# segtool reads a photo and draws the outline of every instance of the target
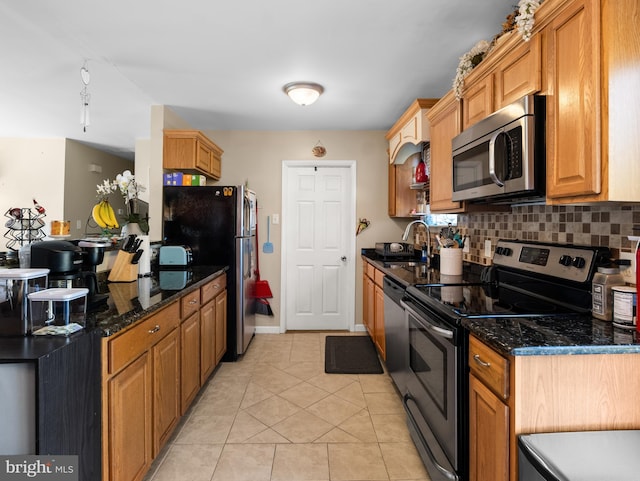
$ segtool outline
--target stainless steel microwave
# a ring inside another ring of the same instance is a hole
[[[465,200],[481,202],[512,203],[542,200],[545,194],[545,98],[541,96],[526,96],[499,110],[465,130],[452,140],[453,183],[453,201]]]

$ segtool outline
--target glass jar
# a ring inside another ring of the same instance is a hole
[[[625,282],[619,268],[613,267],[599,267],[597,272],[594,276],[592,283],[592,313],[593,317],[603,320],[612,321],[613,315],[613,304],[612,287],[617,286],[624,285]]]

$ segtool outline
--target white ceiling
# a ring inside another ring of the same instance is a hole
[[[109,0],[0,0],[0,137],[67,137],[131,159],[136,138],[149,138],[150,105],[168,105],[194,128],[206,130],[387,130],[415,98],[440,97],[449,90],[460,56],[481,39],[490,40],[500,29],[502,21],[513,8],[514,0],[322,0],[316,3],[302,0]],[[298,107],[283,94],[281,86],[292,81],[312,81],[322,84],[326,91],[313,106]],[[80,124],[80,69],[86,61],[92,78],[89,85],[91,124],[84,133]]]

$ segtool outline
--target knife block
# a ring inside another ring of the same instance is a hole
[[[108,277],[108,282],[132,282],[138,278],[138,265],[130,263],[135,253],[131,253],[119,250],[113,266]]]

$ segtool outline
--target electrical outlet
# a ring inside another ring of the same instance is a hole
[[[274,225],[278,225],[279,223],[279,214],[272,214],[272,222]]]
[[[484,256],[488,258],[491,258],[492,256],[492,243],[490,239],[486,239],[484,243]]]
[[[632,265],[626,266],[620,266],[620,271],[623,276],[626,283],[635,284],[636,280],[635,275],[635,268],[636,270],[635,261],[635,254],[627,252],[620,252],[619,256],[620,260],[630,260]]]

